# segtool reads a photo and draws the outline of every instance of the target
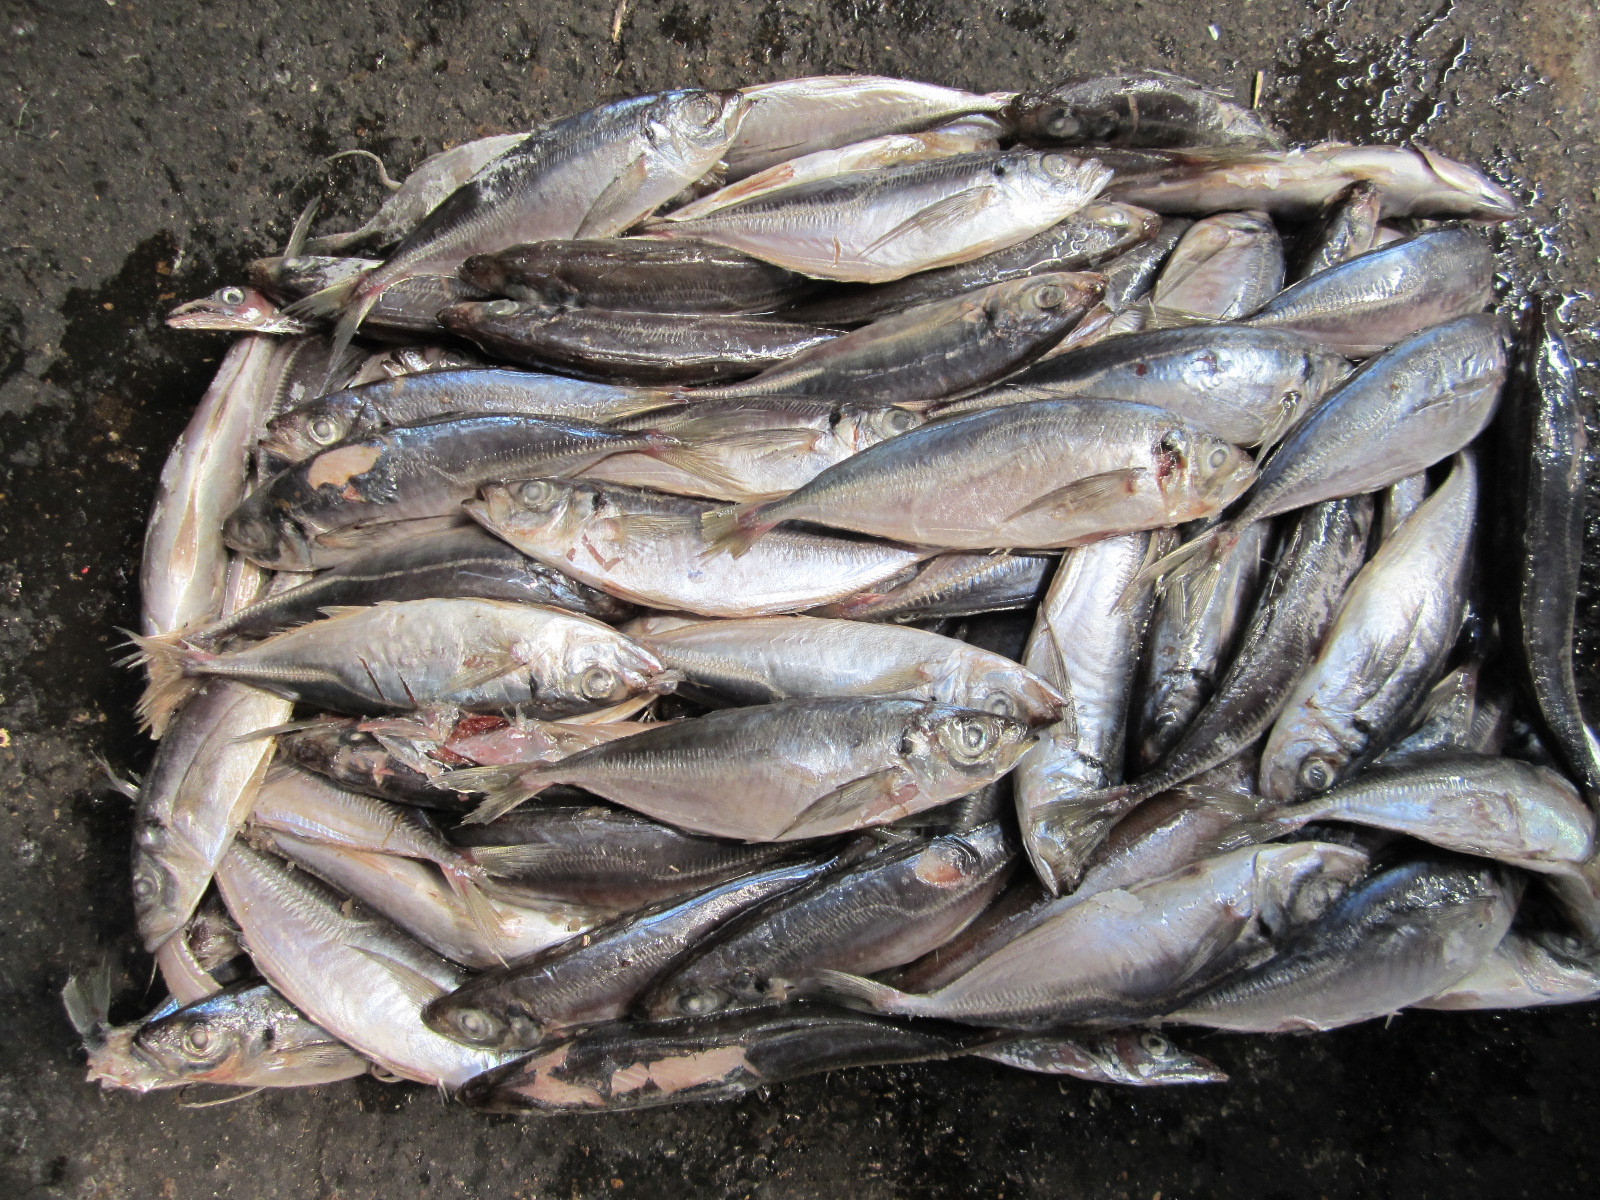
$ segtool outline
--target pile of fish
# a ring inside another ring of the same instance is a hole
[[[284,255],[252,263],[247,282],[175,310],[171,326],[241,332],[167,462],[143,552],[142,720],[160,745],[134,796],[133,905],[171,998],[141,1022],[109,1024],[106,974],[69,982],[67,1005],[106,1086],[303,1086],[369,1074],[428,1083],[491,1112],[585,1112],[727,1097],[833,1067],[974,1056],[1023,1070],[1138,1085],[1218,1081],[1220,1069],[1166,1040],[1170,1029],[1325,1030],[1403,1010],[1523,1007],[1600,996],[1599,754],[1578,709],[1571,658],[1585,444],[1572,364],[1549,301],[1493,314],[1496,261],[1484,227],[1514,214],[1513,198],[1474,169],[1415,146],[1287,145],[1267,120],[1216,92],[1157,71],[996,95],[859,75],[640,96],[428,158],[358,230],[311,237],[308,211]]]

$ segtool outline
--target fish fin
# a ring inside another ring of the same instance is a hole
[[[816,995],[852,1009],[884,1014],[916,1014],[923,1006],[918,1003],[923,997],[901,991],[878,981],[841,971],[820,968],[812,973],[811,979]]]
[[[544,844],[524,843],[520,844],[473,846],[472,851],[473,857],[489,876],[497,878],[508,878],[535,869],[555,854],[554,848]]]
[[[526,664],[509,647],[498,652],[485,655],[488,661],[472,666],[465,667],[443,684],[443,694],[464,693],[510,674]]]
[[[431,782],[434,787],[461,792],[483,794],[486,798],[474,811],[463,818],[462,824],[478,824],[490,821],[516,807],[557,780],[544,779],[537,764],[512,764],[466,768],[448,772]]]
[[[325,618],[334,618],[364,611],[378,605],[328,605],[319,607],[317,611]],[[379,602],[380,604],[394,602]]]
[[[1165,590],[1176,582],[1208,569],[1220,560],[1239,535],[1234,525],[1218,525],[1209,529],[1142,568],[1130,581],[1118,602],[1121,607],[1131,607],[1144,589],[1153,586]]]
[[[502,917],[482,890],[481,883],[486,873],[479,867],[474,870],[453,865],[437,864],[454,893],[460,901],[468,917],[484,941],[486,947],[503,966],[506,960],[500,949],[504,942],[505,929]]]
[[[983,186],[959,192],[935,202],[894,227],[862,249],[860,257],[872,255],[899,238],[915,233],[932,233],[944,228],[959,226],[976,220],[985,209],[997,201],[999,193],[994,188]]]
[[[1048,877],[1040,880],[1057,896],[1076,887],[1091,855],[1114,824],[1143,798],[1129,786],[1118,786],[1051,801],[1035,809],[1035,840],[1042,836],[1049,841],[1051,853],[1047,857]]]
[[[137,775],[130,773],[126,775],[119,775],[104,756],[96,752],[89,755],[106,778],[112,789],[127,799],[136,803],[141,799],[141,783]]]
[[[791,840],[812,835],[805,831],[811,827],[825,824],[852,813],[868,817],[874,816],[878,808],[885,803],[892,803],[909,778],[903,768],[891,767],[850,781],[818,798],[801,811],[773,840]]]
[[[779,522],[763,520],[767,504],[742,504],[711,510],[701,514],[701,531],[707,545],[701,557],[727,552],[738,558],[746,553],[759,538]]]
[[[628,162],[611,180],[590,207],[572,238],[579,239],[610,236],[620,231],[615,210],[618,205],[636,197],[649,177],[649,161],[646,153],[641,153]]]
[[[124,664],[146,667],[150,679],[136,709],[140,726],[156,739],[161,737],[175,712],[197,687],[189,669],[195,664],[213,660],[216,656],[185,645],[177,634],[146,637],[128,632],[137,650]]]
[[[662,388],[634,387],[632,396],[628,400],[613,407],[605,421],[600,423],[611,425],[624,419],[667,408],[679,408],[684,402],[680,393],[676,389]]]
[[[86,1045],[100,1044],[104,1039],[104,1032],[108,1028],[111,991],[111,967],[108,960],[103,960],[86,973],[69,977],[61,990],[61,997],[70,1023]]]
[[[243,1091],[208,1100],[192,1101],[186,1097],[191,1084],[178,1089],[177,1106],[189,1110],[210,1108],[234,1103],[249,1098],[266,1090],[266,1085],[250,1087]],[[214,1086],[234,1086],[218,1083]]]
[[[1127,489],[1148,472],[1143,468],[1123,468],[1086,477],[1044,494],[1006,517],[1007,521],[1047,510],[1058,510],[1063,516],[1091,506]]]
[[[324,395],[334,390],[335,374],[344,355],[353,341],[363,321],[393,280],[381,287],[368,289],[364,287],[373,273],[369,272],[324,288],[288,306],[282,311],[291,318],[326,320],[338,314],[331,341],[327,372],[321,384]]]
[[[351,948],[378,964],[389,973],[404,994],[420,1008],[424,1007],[435,999],[447,993],[448,989],[434,982],[410,966],[374,948],[352,943]]]
[[[661,434],[652,434],[648,445],[641,449],[641,453],[673,466],[730,492],[741,494],[747,490],[742,480],[727,469],[719,456],[711,446],[692,444]]]
[[[336,152],[323,159],[321,165],[324,169],[342,158],[353,157],[361,157],[369,160],[375,165],[380,183],[389,191],[397,191],[403,186],[403,182],[395,179],[390,176],[381,157],[369,150],[356,148]]]
[[[311,225],[324,197],[320,191],[311,200],[296,218],[282,253],[284,259],[299,257],[303,252]]]
[[[1222,319],[1212,316],[1180,309],[1165,307],[1150,301],[1146,309],[1146,322],[1144,328],[1147,331],[1182,328],[1220,324]]]
[[[280,735],[298,732],[318,727],[326,722],[327,718],[322,716],[313,717],[260,728],[234,737],[231,742],[244,743],[276,737]]]
[[[633,513],[604,518],[605,527],[610,531],[616,541],[623,544],[646,545],[677,534],[694,531],[697,521],[695,515],[678,513]],[[620,546],[614,552],[619,559],[623,552]],[[607,567],[614,564],[609,560],[604,560]]]

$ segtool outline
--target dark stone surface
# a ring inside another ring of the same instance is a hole
[[[232,281],[239,263],[282,242],[315,161],[335,149],[366,146],[403,169],[450,141],[511,129],[615,95],[680,84],[732,85],[805,73],[871,70],[990,90],[1042,84],[1068,72],[1159,65],[1248,94],[1260,70],[1264,105],[1301,137],[1416,137],[1481,164],[1535,203],[1506,233],[1508,276],[1580,294],[1568,311],[1579,327],[1591,322],[1599,237],[1594,79],[1600,66],[1600,17],[1564,0],[1374,0],[1315,7],[1279,0],[958,3],[954,0],[632,0],[612,44],[613,0],[508,5],[451,1],[8,0],[0,5],[0,243],[0,863],[0,1196],[19,1197],[765,1196],[1120,1197],[1595,1196],[1600,1028],[1595,1009],[1473,1017],[1419,1014],[1319,1038],[1188,1037],[1235,1075],[1229,1086],[1146,1094],[1029,1077],[980,1062],[866,1071],[800,1082],[736,1104],[521,1125],[448,1107],[422,1089],[363,1083],[186,1110],[172,1097],[104,1096],[82,1082],[81,1057],[56,997],[64,977],[113,949],[128,1013],[140,1008],[147,963],[130,955],[126,804],[103,788],[93,756],[137,770],[149,755],[130,724],[134,679],[112,665],[118,626],[134,623],[138,540],[161,459],[207,380],[224,340],[166,332],[157,317],[173,303]],[[376,198],[369,176],[350,168],[348,213]],[[1591,664],[1599,627],[1590,601],[1581,654]]]

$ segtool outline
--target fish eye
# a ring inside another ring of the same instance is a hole
[[[1140,1045],[1148,1053],[1155,1056],[1164,1056],[1170,1051],[1171,1047],[1169,1042],[1164,1037],[1151,1031],[1145,1031],[1140,1036]]]
[[[1080,135],[1082,131],[1081,124],[1074,114],[1064,108],[1058,108],[1047,117],[1044,123],[1047,132],[1052,138],[1063,139],[1073,138]]]
[[[997,729],[992,719],[973,717],[955,717],[940,727],[939,738],[952,759],[959,763],[973,764],[982,760],[995,745]]]
[[[721,115],[721,105],[712,97],[701,93],[688,99],[682,107],[681,114],[683,119],[702,128],[712,125]]]
[[[1056,285],[1047,285],[1035,290],[1034,299],[1035,306],[1041,309],[1051,309],[1059,307],[1065,299],[1065,290]]]
[[[983,704],[983,711],[1002,717],[1014,718],[1019,715],[1016,703],[1010,694],[1004,691],[994,691]]]
[[[718,993],[710,989],[697,989],[685,993],[678,999],[678,1008],[688,1016],[702,1016],[714,1011],[722,1006],[722,999]]]
[[[456,1012],[455,1023],[461,1034],[475,1042],[487,1040],[493,1036],[495,1023],[489,1015],[481,1010],[473,1008],[466,1008]]]
[[[243,289],[236,287],[229,287],[221,290],[218,296],[224,304],[234,306],[243,304],[246,298]]]
[[[614,696],[621,682],[609,668],[595,665],[584,671],[580,680],[580,690],[585,697],[592,700],[605,700]]]
[[[134,875],[132,883],[132,890],[135,901],[141,903],[148,903],[154,901],[160,893],[159,881],[154,874],[147,870],[137,870]]]
[[[1334,774],[1331,764],[1321,757],[1314,756],[1307,759],[1301,766],[1298,773],[1299,782],[1306,789],[1313,792],[1323,792],[1332,785]]]
[[[882,419],[884,426],[892,433],[896,434],[906,432],[915,427],[918,422],[917,416],[908,410],[896,407],[892,407],[885,410]]]
[[[196,1053],[203,1053],[210,1048],[212,1040],[211,1034],[204,1023],[197,1022],[190,1025],[183,1036],[184,1045],[190,1050]]]
[[[1049,176],[1058,180],[1065,180],[1071,177],[1076,166],[1076,161],[1067,155],[1059,154],[1045,154],[1040,165]]]
[[[509,299],[499,299],[483,303],[481,311],[490,316],[511,316],[517,314],[520,306],[517,301]]]
[[[342,434],[341,424],[330,415],[324,414],[316,417],[310,422],[308,430],[313,440],[323,445],[329,445],[337,441]]]
[[[515,485],[515,497],[519,503],[526,507],[537,511],[553,507],[560,495],[560,489],[550,482],[543,480],[528,480]]]
[[[1210,468],[1214,470],[1219,470],[1226,465],[1230,456],[1226,447],[1219,446],[1213,450],[1208,460]]]
[[[1300,404],[1302,397],[1300,392],[1296,390],[1290,390],[1285,393],[1281,399],[1281,403],[1285,411],[1292,412]]]

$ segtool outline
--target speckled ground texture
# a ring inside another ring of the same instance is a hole
[[[676,85],[730,86],[808,73],[879,71],[983,90],[1039,86],[1070,73],[1151,64],[1248,94],[1261,71],[1263,106],[1301,138],[1417,138],[1484,166],[1531,203],[1505,234],[1507,278],[1567,292],[1579,352],[1593,357],[1600,167],[1593,82],[1600,67],[1600,16],[1568,0],[1358,0],[1317,8],[1289,2],[850,0],[632,0],[618,19],[613,0],[481,5],[467,1],[2,0],[0,33],[0,789],[0,1197],[611,1197],[1272,1197],[1593,1196],[1600,1185],[1600,1009],[1470,1017],[1418,1014],[1322,1037],[1188,1036],[1235,1076],[1227,1086],[1142,1093],[1032,1077],[980,1062],[862,1071],[802,1081],[732,1104],[521,1124],[448,1107],[425,1089],[362,1083],[187,1110],[172,1097],[107,1096],[82,1082],[81,1056],[56,997],[63,979],[109,950],[119,964],[123,1016],[139,1010],[149,962],[131,953],[126,803],[104,789],[94,757],[141,770],[150,752],[131,727],[134,678],[113,666],[118,627],[135,622],[138,542],[161,459],[210,376],[224,339],[164,330],[159,313],[237,278],[238,264],[281,244],[316,161],[334,150],[365,146],[401,170],[456,140],[513,129],[611,97]],[[352,212],[377,198],[370,176],[354,169],[340,180]],[[1592,665],[1600,626],[1589,580],[1580,657]]]

